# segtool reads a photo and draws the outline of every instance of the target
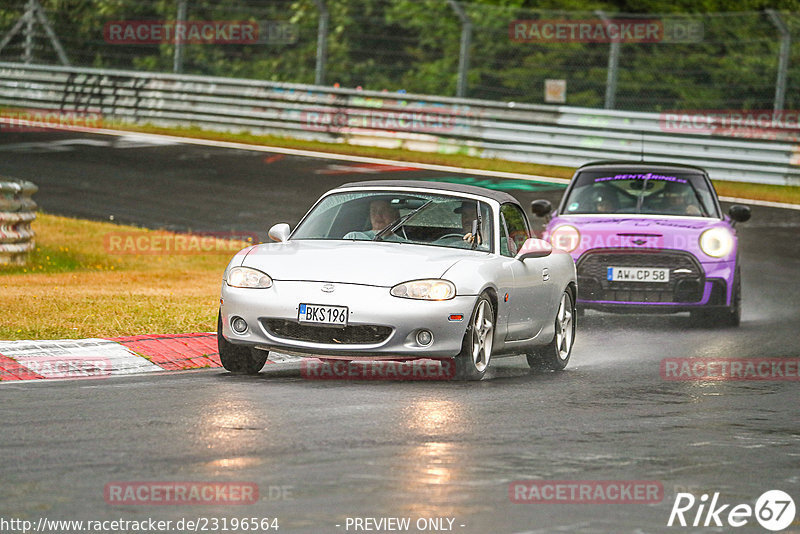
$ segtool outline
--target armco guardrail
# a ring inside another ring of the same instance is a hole
[[[800,129],[797,120],[774,123],[766,130],[756,128],[719,130],[690,127],[688,133],[668,123],[669,115],[556,106],[520,104],[383,92],[363,91],[263,81],[168,74],[0,63],[0,106],[35,110],[28,113],[6,114],[5,126],[51,120],[81,126],[112,120],[161,125],[195,125],[216,130],[247,131],[350,144],[407,148],[413,150],[462,153],[486,157],[573,167],[597,159],[658,160],[698,165],[707,169],[714,179],[800,186]],[[37,110],[52,110],[56,115],[47,120],[37,115]],[[741,136],[771,137],[767,139],[754,139]]]
[[[36,204],[31,197],[39,189],[36,185],[27,181],[12,181],[0,175],[0,264],[25,264],[28,254],[34,247],[34,233],[31,227],[31,223],[36,217]]]

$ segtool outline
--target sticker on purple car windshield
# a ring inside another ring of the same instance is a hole
[[[601,182],[619,180],[656,180],[681,183],[687,183],[687,179],[680,178],[673,176],[668,176],[651,173],[647,173],[645,174],[618,174],[614,176],[604,177],[599,177],[594,179],[594,183]]]

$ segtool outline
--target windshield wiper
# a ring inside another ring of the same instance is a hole
[[[392,232],[404,224],[414,216],[419,213],[434,201],[431,199],[418,208],[411,212],[398,218],[376,233],[376,234],[372,241],[378,241],[384,234]]]
[[[700,193],[694,187],[690,182],[689,185],[692,190],[694,196],[698,203],[701,212],[701,216],[707,217],[710,210],[708,210],[703,200],[700,196]]]
[[[645,174],[645,178],[642,186],[642,190],[640,194],[637,199],[636,213],[641,214],[642,205],[644,200],[644,196],[647,189],[647,185],[649,180],[649,176]]]

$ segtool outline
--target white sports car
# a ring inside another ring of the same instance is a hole
[[[301,356],[353,360],[455,359],[455,375],[461,379],[482,379],[493,356],[526,354],[530,366],[561,370],[568,364],[575,335],[576,270],[571,256],[531,236],[528,220],[518,201],[505,193],[472,186],[419,181],[375,181],[345,184],[321,196],[292,232],[287,224],[274,225],[268,233],[275,242],[248,247],[235,255],[224,272],[218,326],[219,353],[223,367],[232,372],[259,373],[272,350]]]

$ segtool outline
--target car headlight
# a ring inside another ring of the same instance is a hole
[[[456,287],[452,282],[441,279],[430,279],[428,280],[417,280],[405,282],[397,285],[392,288],[390,292],[393,296],[404,298],[428,300],[448,300],[454,298],[456,294]]]
[[[721,227],[715,227],[707,230],[702,233],[699,239],[699,245],[702,251],[707,255],[712,257],[719,258],[726,256],[730,253],[733,247],[734,241],[732,234],[726,229]]]
[[[570,225],[561,225],[554,229],[551,234],[550,241],[553,247],[557,248],[566,252],[571,252],[577,248],[580,242],[580,234],[578,229]]]
[[[247,267],[234,267],[229,270],[226,281],[229,286],[243,288],[267,288],[271,287],[273,282],[271,278],[263,272]]]

